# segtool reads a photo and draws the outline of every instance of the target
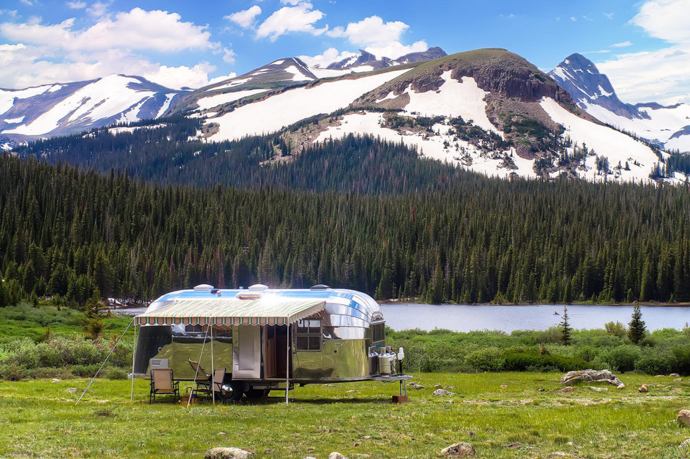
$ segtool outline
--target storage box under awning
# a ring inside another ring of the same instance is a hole
[[[314,315],[322,311],[325,306],[325,302],[321,300],[301,300],[290,298],[265,296],[257,299],[222,298],[206,299],[185,298],[172,300],[168,303],[164,304],[152,311],[141,314],[135,317],[137,325],[212,325],[216,326],[247,325],[285,325]]]

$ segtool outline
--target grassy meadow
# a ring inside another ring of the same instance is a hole
[[[391,405],[390,396],[397,392],[397,384],[365,383],[302,387],[291,393],[292,403],[285,407],[281,392],[273,392],[267,402],[258,404],[222,405],[198,404],[188,408],[181,404],[161,402],[149,406],[147,381],[137,379],[135,401],[129,399],[129,380],[97,380],[81,403],[75,406],[75,401],[88,381],[84,379],[0,382],[0,457],[201,457],[210,446],[237,446],[254,452],[257,457],[285,458],[324,457],[336,450],[351,458],[436,457],[442,448],[458,441],[472,442],[478,457],[495,458],[509,457],[686,458],[690,452],[678,446],[690,436],[690,429],[677,426],[675,415],[680,408],[690,408],[690,378],[623,375],[626,388],[619,390],[612,386],[578,386],[573,393],[560,392],[559,373],[527,373],[435,374],[415,374],[415,380],[425,388],[411,391],[409,404]],[[438,383],[455,395],[438,397],[431,393]],[[649,384],[649,393],[637,392],[642,383]]]

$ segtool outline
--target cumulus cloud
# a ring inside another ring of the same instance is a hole
[[[609,45],[614,48],[624,48],[632,46],[634,44],[630,41],[628,40],[616,43]]]
[[[656,101],[664,103],[679,101],[690,102],[690,76],[687,71],[690,66],[690,24],[687,19],[687,12],[690,7],[688,0],[646,0],[641,6],[638,13],[631,21],[651,36],[668,42],[668,46],[659,50],[620,54],[608,60],[596,63],[600,70],[609,76],[623,101],[640,102]]]
[[[413,52],[425,51],[429,47],[425,41],[418,41],[406,46],[401,42],[403,34],[409,29],[409,25],[400,21],[385,22],[380,16],[370,16],[359,21],[350,23],[344,27],[337,27],[327,33],[329,36],[346,38],[349,42],[379,57],[397,58],[403,55]]]
[[[74,17],[55,24],[43,24],[39,21],[32,21],[24,23],[0,23],[0,35],[14,41],[53,48],[59,48],[69,51],[87,51],[117,49],[144,50],[163,52],[173,52],[191,49],[208,49],[214,46],[210,40],[210,33],[206,27],[182,21],[180,14],[159,10],[147,11],[137,7],[128,12],[117,13],[114,18],[105,17],[86,29],[76,29]]]
[[[300,56],[298,57],[310,67],[323,68],[327,68],[330,64],[341,61],[349,57],[357,56],[357,53],[346,51],[339,52],[336,48],[330,47],[321,54],[314,56]]]
[[[311,3],[303,1],[293,1],[291,0],[282,2],[288,5],[279,9],[274,12],[259,25],[256,31],[256,38],[267,38],[273,41],[277,40],[279,37],[288,33],[298,32],[307,33],[313,35],[320,35],[328,30],[328,26],[318,27],[314,25],[326,15],[318,9],[314,9]]]
[[[238,11],[229,15],[224,18],[230,21],[243,28],[249,28],[253,27],[255,23],[258,16],[262,13],[262,9],[258,5],[254,5],[249,8],[245,10]]]
[[[75,1],[68,1],[66,2],[66,6],[71,9],[78,10],[86,8],[87,4],[83,1],[77,0]]]
[[[93,79],[114,73],[123,73],[144,76],[158,83],[172,88],[201,86],[208,82],[208,75],[216,69],[206,62],[189,65],[173,66],[162,65],[144,56],[151,52],[172,54],[187,51],[206,51],[220,55],[225,62],[232,63],[235,57],[233,51],[211,40],[211,36],[206,27],[183,21],[179,14],[160,10],[148,11],[134,7],[131,11],[103,16],[87,27],[77,28],[75,19],[71,18],[55,24],[44,24],[38,18],[23,23],[9,22],[0,23],[0,36],[15,43],[0,48],[0,87],[13,87],[17,88],[58,81],[63,82]]]

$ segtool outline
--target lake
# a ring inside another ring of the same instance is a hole
[[[562,314],[563,305],[524,305],[520,306],[482,305],[438,305],[403,303],[381,305],[388,326],[396,330],[413,329],[431,330],[439,328],[457,331],[496,330],[507,332],[515,330],[544,330],[561,322],[561,316],[553,313]],[[606,322],[617,321],[627,325],[632,312],[632,306],[569,305],[568,311],[571,327],[578,329],[602,328]],[[690,320],[690,307],[641,306],[643,318],[649,330],[668,328],[682,329]],[[135,315],[144,312],[144,307],[124,310],[115,310],[119,314]]]
[[[553,313],[563,314],[563,305],[524,305],[520,306],[480,305],[440,305],[395,303],[381,305],[388,326],[396,330],[412,329],[417,328],[424,330],[445,329],[456,331],[497,330],[507,332],[518,330],[544,330],[561,322],[561,316]],[[602,328],[606,322],[617,321],[627,325],[630,320],[633,306],[568,305],[569,320],[572,327],[578,329]],[[682,329],[690,320],[690,307],[641,306],[642,316],[649,330],[668,328]]]

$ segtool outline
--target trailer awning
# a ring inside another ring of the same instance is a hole
[[[318,313],[324,309],[326,303],[321,300],[302,300],[290,298],[274,298],[264,297],[252,300],[231,298],[197,299],[192,298],[176,299],[153,310],[136,316],[137,325],[172,325],[177,324],[192,325],[285,325],[311,316]]]

